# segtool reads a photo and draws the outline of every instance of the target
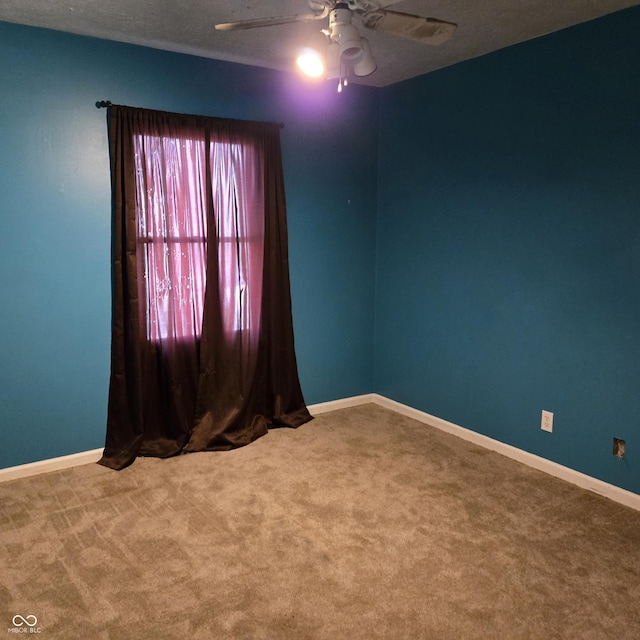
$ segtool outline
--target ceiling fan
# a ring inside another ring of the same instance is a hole
[[[357,29],[352,23],[352,18],[356,16],[366,29],[397,36],[430,45],[441,45],[454,35],[457,25],[451,22],[394,11],[388,8],[401,0],[307,0],[311,13],[252,19],[236,22],[216,24],[215,29],[225,31],[242,30],[294,23],[318,21],[329,18],[328,29],[322,29],[325,52],[323,56],[316,50],[308,50],[298,58],[298,64],[307,75],[340,78],[339,91],[346,85],[348,75],[365,76],[374,72],[377,67],[366,38],[361,37]]]

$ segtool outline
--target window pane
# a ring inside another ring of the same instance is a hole
[[[134,137],[138,226],[138,240],[143,258],[146,311],[146,334],[149,339],[158,340],[170,337],[178,338],[201,335],[206,272],[206,219],[204,171],[204,141],[166,138],[146,135]]]

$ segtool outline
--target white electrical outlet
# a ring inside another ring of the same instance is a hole
[[[542,410],[541,429],[548,432],[553,432],[553,413],[548,411]]]

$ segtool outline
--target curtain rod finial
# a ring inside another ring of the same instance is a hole
[[[99,101],[97,102],[96,103],[96,107],[99,108],[105,107],[109,107],[113,106],[111,102],[112,101]]]

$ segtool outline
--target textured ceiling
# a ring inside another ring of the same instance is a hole
[[[305,0],[1,0],[0,5],[0,20],[54,29],[79,34],[281,70],[291,70],[294,51],[325,23],[279,25],[247,31],[222,32],[214,29],[216,23],[310,12]],[[394,4],[394,10],[458,23],[458,28],[453,38],[440,46],[429,46],[389,35],[365,30],[359,22],[354,22],[369,40],[379,68],[372,76],[356,80],[361,84],[384,86],[589,20],[638,4],[640,0],[402,0]]]

